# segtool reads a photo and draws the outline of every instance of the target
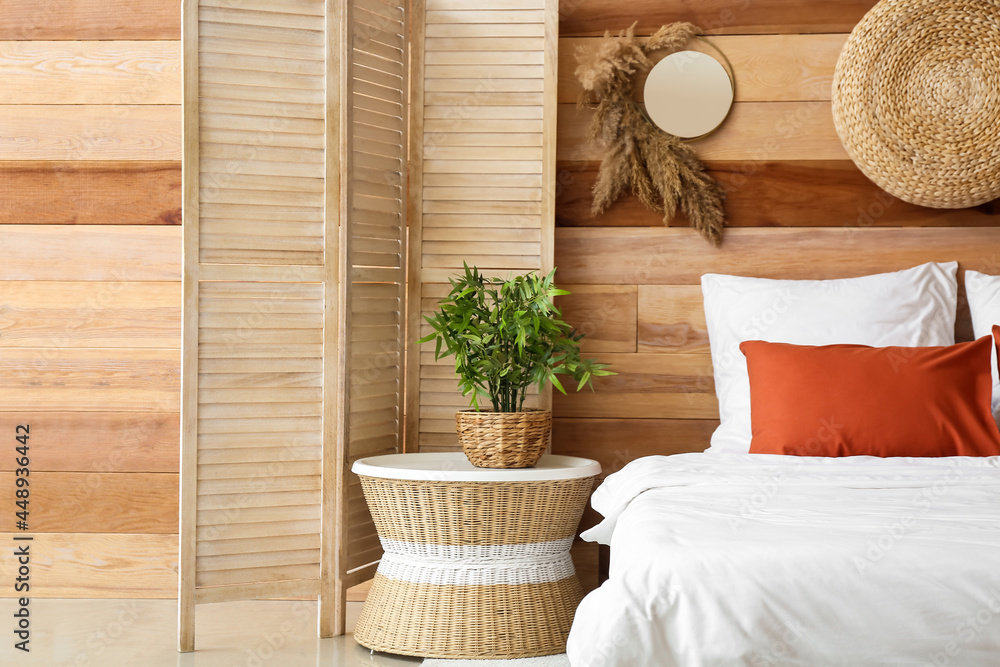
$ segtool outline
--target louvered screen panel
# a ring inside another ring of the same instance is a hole
[[[417,175],[411,185],[411,260],[410,322],[414,339],[431,331],[422,320],[448,291],[448,277],[462,270],[463,261],[492,277],[551,269],[554,219],[557,18],[558,0],[423,0],[422,54],[415,54],[412,109],[411,172]],[[432,343],[411,350],[409,360],[407,438],[408,450],[435,451],[456,449],[455,411],[469,406],[457,389],[452,358],[435,362]],[[548,396],[529,398],[534,405],[547,404]]]
[[[359,458],[399,451],[401,445],[406,282],[405,259],[406,218],[407,68],[408,64],[406,3],[377,0],[349,0],[346,17],[351,46],[345,56],[345,100],[350,102],[346,110],[344,138],[348,166],[345,171],[342,249],[345,255],[344,370],[349,379],[344,407],[348,464]],[[356,475],[348,475],[346,531],[346,580],[348,585],[371,577],[374,563],[381,557],[381,548]]]
[[[320,564],[334,558],[328,536],[332,530],[337,486],[331,475],[336,443],[338,314],[337,178],[332,199],[327,186],[328,174],[339,167],[339,147],[327,150],[328,15],[325,0],[190,0],[185,3],[185,284],[181,525],[181,649],[192,650],[194,603],[269,597],[318,597],[332,605],[329,571]],[[336,614],[321,608],[321,633],[329,634]]]

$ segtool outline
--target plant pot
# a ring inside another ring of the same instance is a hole
[[[551,411],[530,409],[520,412],[498,413],[490,411],[477,412],[470,410],[458,411],[456,418],[456,426],[459,440],[466,456],[474,466],[489,468],[519,468],[530,467],[536,464],[548,446],[551,432]]]

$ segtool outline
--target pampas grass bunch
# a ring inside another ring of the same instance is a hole
[[[615,36],[605,32],[605,38],[597,49],[578,53],[579,66],[575,72],[584,89],[580,104],[596,107],[590,130],[590,138],[604,147],[605,153],[593,191],[592,211],[594,215],[604,212],[628,189],[647,207],[664,215],[665,225],[673,218],[679,208],[684,211],[693,227],[714,244],[720,244],[725,220],[723,208],[724,191],[708,174],[692,148],[677,137],[661,130],[651,122],[633,98],[636,74],[652,68],[649,53],[662,50],[677,51],[701,31],[690,23],[679,22],[663,26],[646,40],[634,36],[635,25]]]

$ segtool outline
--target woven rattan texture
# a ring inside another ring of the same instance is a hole
[[[536,464],[548,446],[551,429],[551,411],[526,410],[522,412],[507,413],[459,411],[456,417],[457,434],[464,452],[473,465],[492,468],[512,468],[529,467]]]
[[[882,0],[861,20],[848,39],[837,64],[832,91],[834,124],[848,154],[870,179],[891,194],[910,203],[937,208],[960,208],[978,205],[1000,197],[1000,0]]]
[[[354,634],[358,643],[371,649],[398,654],[440,658],[519,658],[555,654],[563,651],[576,608],[582,598],[582,591],[576,576],[551,583],[510,586],[438,586],[391,580],[376,574]]]
[[[459,545],[495,545],[546,542],[574,536],[593,486],[593,477],[564,480],[502,482],[449,482],[394,480],[361,476],[361,482],[379,537],[420,544]]]

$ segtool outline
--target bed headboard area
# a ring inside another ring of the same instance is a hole
[[[896,199],[867,179],[849,158],[835,130],[831,109],[831,87],[836,61],[851,29],[876,2],[869,0],[816,3],[809,0],[759,0],[755,2],[665,0],[610,3],[599,0],[563,0],[561,11],[558,140],[558,187],[555,256],[558,282],[574,293],[562,300],[565,317],[587,335],[583,350],[611,366],[618,375],[596,380],[594,392],[554,396],[553,452],[596,458],[608,474],[640,456],[705,450],[718,416],[700,285],[700,275],[710,272],[783,279],[831,279],[899,270],[930,261],[959,261],[960,268],[1000,275],[1000,209],[995,202],[968,209],[928,209]],[[660,215],[643,207],[634,197],[624,197],[602,215],[591,216],[590,207],[601,154],[586,138],[592,110],[576,104],[581,89],[574,74],[578,46],[593,46],[608,29],[616,32],[638,21],[636,33],[647,35],[668,22],[689,21],[701,27],[731,62],[736,81],[735,104],[720,130],[692,144],[726,192],[727,231],[719,248],[704,241],[680,214],[665,227]],[[973,336],[967,308],[961,306],[956,327],[959,341]]]

